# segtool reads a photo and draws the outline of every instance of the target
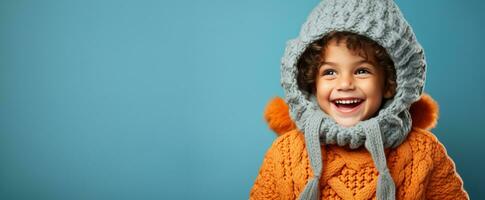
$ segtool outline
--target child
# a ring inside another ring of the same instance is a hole
[[[399,199],[468,199],[468,194],[464,191],[462,180],[456,172],[453,161],[449,158],[444,147],[429,130],[435,126],[438,113],[436,102],[429,95],[423,94],[426,64],[423,50],[410,27],[392,0],[324,0],[314,9],[301,29],[299,37],[288,42],[282,61],[282,83],[286,96],[285,101],[277,98],[270,102],[265,114],[270,127],[281,135],[274,142],[266,154],[258,176],[250,193],[250,199],[376,199],[380,200]]]

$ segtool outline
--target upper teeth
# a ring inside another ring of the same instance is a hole
[[[356,99],[352,100],[336,100],[335,102],[339,104],[351,104],[360,102],[363,101],[359,99]]]

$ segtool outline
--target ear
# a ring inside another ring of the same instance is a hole
[[[384,98],[388,99],[394,96],[394,92],[388,89],[384,94],[384,96],[383,94]]]
[[[389,80],[388,79],[384,87],[384,98],[388,99],[393,97],[396,93],[396,82]]]
[[[394,82],[388,82],[388,83],[385,89],[384,95],[383,95],[385,99],[391,98],[395,95],[396,85]]]

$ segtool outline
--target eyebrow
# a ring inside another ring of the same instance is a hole
[[[358,61],[357,61],[353,63],[352,64],[352,65],[356,65],[365,63],[372,64],[370,61],[363,59]],[[323,62],[322,65],[338,66],[338,64],[334,62]]]

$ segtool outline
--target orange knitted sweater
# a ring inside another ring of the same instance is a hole
[[[438,114],[438,105],[429,95],[423,94],[420,100],[411,106],[411,113],[413,121],[413,127],[406,140],[398,147],[394,149],[385,149],[388,166],[396,186],[396,200],[403,200],[428,199],[453,200],[469,199],[467,194],[463,187],[463,183],[456,171],[454,163],[447,154],[445,148],[429,130],[436,125]],[[297,130],[295,125],[289,116],[287,106],[281,98],[275,98],[268,105],[265,112],[265,117],[272,129],[279,135],[265,155],[264,160],[254,184],[250,192],[250,199],[296,199],[303,190],[308,179],[313,176],[306,149],[303,134]],[[322,145],[323,174],[320,179],[320,189],[321,199],[335,199],[354,200],[375,199],[378,172],[369,153],[364,147],[354,150],[334,145]]]

